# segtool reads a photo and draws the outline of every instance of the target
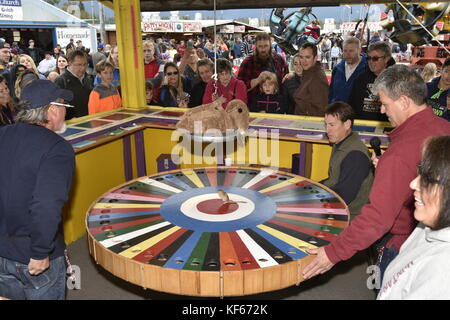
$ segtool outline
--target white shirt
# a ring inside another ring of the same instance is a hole
[[[51,71],[56,68],[56,60],[53,56],[49,59],[45,59],[40,62],[38,66],[38,71],[43,74],[45,74]]]
[[[338,46],[334,46],[333,48],[332,46],[331,53],[331,57],[338,58],[340,57],[341,51],[339,47]]]
[[[346,80],[348,81],[351,76],[358,66],[360,62],[357,64],[355,64],[352,68],[349,64],[345,63],[345,72]]]

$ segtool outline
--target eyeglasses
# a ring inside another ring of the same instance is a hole
[[[60,103],[58,102],[51,102],[50,105],[54,105],[64,107],[71,108],[75,107],[73,105]]]
[[[167,72],[166,74],[167,76],[178,75],[178,71],[174,71],[176,72]]]
[[[380,59],[385,57],[386,56],[382,56],[376,57],[378,56],[374,56],[370,57],[372,56],[367,56],[367,60],[370,61],[376,62]]]

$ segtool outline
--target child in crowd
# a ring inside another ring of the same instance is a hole
[[[153,96],[154,98],[154,85],[150,81],[146,81],[145,83],[146,91],[146,103],[147,105],[151,105],[155,106],[158,104],[154,101]]]
[[[114,77],[114,65],[107,61],[103,60],[96,65],[96,71],[101,80],[100,84],[97,84],[90,93],[88,105],[89,115],[119,108],[122,106],[121,98],[117,87],[112,84]]]
[[[230,101],[236,99],[241,99],[246,105],[248,101],[247,96],[247,89],[244,82],[236,78],[232,72],[233,71],[232,67],[231,62],[223,58],[219,58],[216,62],[217,68],[217,75],[218,81],[211,81],[207,84],[203,98],[203,104],[208,104],[216,100],[222,96],[227,100],[221,105],[225,109]],[[215,89],[215,85],[217,86],[217,90]]]
[[[260,74],[259,78],[260,82],[259,87],[261,93],[257,94],[250,108],[250,112],[277,113],[282,114],[286,113],[287,109],[288,103],[284,95],[280,93],[278,82],[276,74],[268,71],[265,71]]]

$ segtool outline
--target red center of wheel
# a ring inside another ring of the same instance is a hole
[[[239,208],[238,204],[234,203],[224,203],[223,200],[219,199],[209,199],[211,200],[206,200],[201,202],[197,204],[197,209],[201,212],[205,213],[206,214],[227,214],[231,213],[235,211]]]

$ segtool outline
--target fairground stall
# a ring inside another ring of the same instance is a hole
[[[142,46],[141,11],[200,10],[251,8],[275,6],[275,2],[231,0],[174,0],[160,1],[116,0],[100,2],[115,10],[120,66],[123,108],[101,114],[71,120],[65,137],[73,146],[76,153],[76,172],[74,185],[64,216],[65,240],[68,244],[88,231],[89,249],[96,262],[115,275],[140,286],[166,292],[196,296],[221,296],[253,294],[287,287],[302,281],[301,270],[309,258],[306,249],[326,245],[348,225],[348,208],[341,198],[317,182],[327,177],[331,148],[326,137],[322,118],[287,115],[250,114],[248,129],[243,138],[197,140],[192,136],[183,136],[177,132],[176,125],[188,109],[146,106]],[[379,137],[384,148],[389,143],[384,132],[389,123],[356,120],[354,129],[367,144],[372,137]],[[277,7],[294,7],[313,5],[335,5],[337,1],[286,1],[275,1]],[[219,205],[220,200],[229,204],[226,208]]]

